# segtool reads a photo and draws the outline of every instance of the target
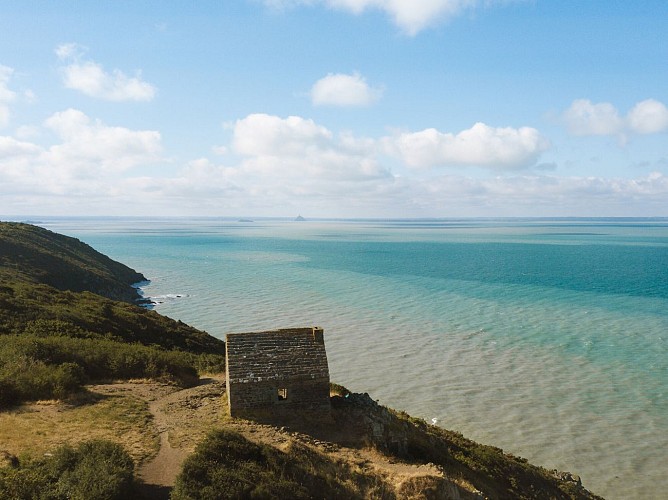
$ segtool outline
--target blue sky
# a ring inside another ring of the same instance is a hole
[[[184,2],[144,1],[0,1],[0,215],[164,215],[368,217],[551,216],[668,216],[668,4],[664,0],[638,2],[513,0],[245,0]]]

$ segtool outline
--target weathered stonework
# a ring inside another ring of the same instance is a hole
[[[227,388],[230,415],[234,417],[249,417],[263,412],[280,413],[299,411],[310,412],[330,412],[329,389],[329,373],[322,328],[310,328],[290,329],[253,333],[227,334],[226,339],[226,354]]]

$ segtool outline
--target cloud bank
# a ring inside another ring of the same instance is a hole
[[[547,140],[533,127],[497,128],[479,122],[468,129],[454,133],[430,129],[371,138],[335,132],[313,120],[299,116],[284,117],[256,112],[231,123],[231,138],[221,162],[202,157],[175,165],[163,157],[162,137],[158,131],[132,129],[109,125],[73,108],[54,113],[42,122],[35,136],[51,138],[52,144],[42,145],[10,136],[0,136],[0,197],[5,207],[38,206],[57,214],[94,214],[117,214],[196,215],[207,213],[222,215],[289,215],[297,213],[327,217],[394,217],[554,215],[573,216],[666,214],[668,194],[668,177],[657,171],[630,179],[589,176],[560,177],[541,173],[536,163],[548,146]],[[650,102],[637,107],[627,117],[635,116],[647,131],[662,128],[662,108]],[[473,166],[495,171],[495,177],[470,177],[467,172]]]

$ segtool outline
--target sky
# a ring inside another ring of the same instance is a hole
[[[668,3],[664,0],[633,2],[605,0],[203,0],[188,2],[159,0],[39,1],[0,0],[0,216],[43,215],[112,215],[175,216],[383,218],[405,217],[668,216]]]

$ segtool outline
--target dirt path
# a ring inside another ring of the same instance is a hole
[[[159,434],[159,440],[160,446],[158,454],[150,461],[144,464],[139,470],[139,477],[142,483],[141,489],[143,497],[160,499],[169,498],[169,494],[175,482],[176,477],[180,471],[183,462],[189,453],[185,449],[172,447],[169,441],[170,430],[167,419],[162,407],[167,397],[163,397],[153,401],[149,405],[149,409],[154,419],[154,424]]]
[[[221,397],[225,387],[221,379],[205,378],[197,387],[166,392],[149,401],[149,410],[153,417],[153,423],[159,435],[160,448],[157,455],[139,468],[138,476],[141,481],[141,494],[146,498],[156,499],[169,498],[169,494],[181,469],[183,462],[204,434],[204,427],[198,428],[197,423],[207,425],[214,423],[218,418],[222,409]],[[189,422],[193,422],[192,434],[188,433]],[[201,411],[209,406],[208,411]]]

